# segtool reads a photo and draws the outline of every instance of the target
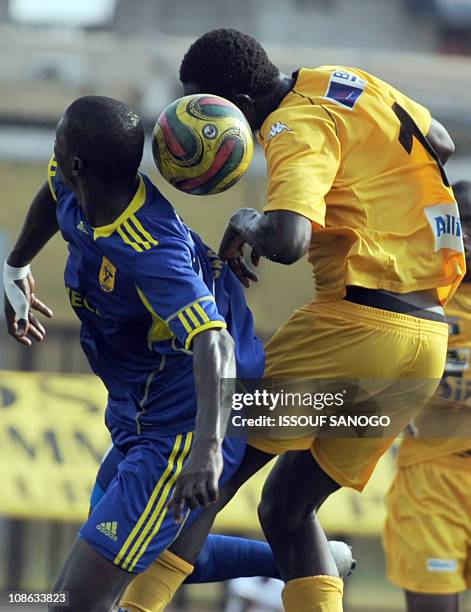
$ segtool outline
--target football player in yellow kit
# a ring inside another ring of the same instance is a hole
[[[393,384],[398,379],[436,380],[432,394],[444,370],[448,333],[442,306],[452,296],[466,269],[457,205],[442,166],[455,149],[446,129],[433,119],[428,110],[379,79],[363,71],[340,66],[301,69],[291,76],[283,75],[254,38],[234,30],[218,29],[205,34],[190,47],[179,68],[185,94],[207,92],[228,98],[243,111],[265,152],[268,174],[268,201],[263,214],[245,207],[232,216],[219,250],[245,285],[255,277],[242,260],[244,243],[251,245],[254,264],[260,256],[288,265],[308,254],[314,273],[314,301],[298,309],[267,345],[267,378],[376,379]],[[281,454],[265,485],[259,510],[261,524],[286,585],[282,597],[287,612],[341,612],[343,587],[315,511],[332,492],[345,485],[362,491],[380,457],[392,443],[392,438],[339,439],[309,436],[299,440],[249,439],[253,454],[247,453],[232,490],[272,456]],[[195,477],[187,472],[178,482],[172,503],[178,517],[186,504],[190,509],[201,504],[194,493]],[[181,534],[170,550],[191,563],[188,547],[195,543],[194,524]],[[135,582],[135,590],[123,599],[127,610],[162,610],[157,606],[134,605],[148,584]],[[219,500],[205,512],[214,513],[231,495],[222,489]],[[422,402],[409,402],[408,421],[420,409]]]
[[[339,66],[300,69],[290,77],[280,73],[255,39],[234,30],[221,29],[207,33],[192,44],[181,65],[180,76],[186,94],[205,92],[221,95],[239,106],[258,135],[268,166],[268,202],[262,214],[252,209],[242,209],[232,217],[221,246],[221,255],[244,277],[241,252],[245,242],[259,255],[287,265],[301,258],[308,251],[314,274],[315,301],[298,309],[268,344],[266,378],[387,379],[440,379],[444,369],[448,333],[441,308],[458,285],[466,268],[457,207],[442,165],[454,147],[445,129],[432,119],[429,111],[381,80],[361,70]],[[288,611],[341,610],[342,588],[313,509],[339,485],[363,489],[378,460],[393,440],[313,438],[297,441],[253,439],[249,443],[266,453],[282,454],[265,485],[259,510],[262,527],[287,585],[282,596]],[[410,407],[413,415],[421,406]]]
[[[401,445],[398,457],[398,472],[387,496],[388,515],[384,535],[388,577],[394,583],[406,590],[407,612],[458,612],[458,593],[471,587],[471,439],[470,435],[471,407],[470,401],[471,377],[471,276],[468,271],[456,295],[445,308],[450,331],[448,355],[444,378],[437,392],[437,404],[444,412],[448,437],[435,438],[430,430],[443,422],[436,410],[435,402],[421,412],[415,421],[420,437],[405,439]],[[471,181],[460,181],[453,186],[460,212],[468,266],[471,262]]]

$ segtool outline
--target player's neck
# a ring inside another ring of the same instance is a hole
[[[277,81],[268,94],[258,99],[256,104],[260,107],[259,116],[259,124],[258,129],[262,125],[267,116],[278,108],[285,97],[292,90],[295,83],[295,80],[291,77],[282,73],[280,73]]]
[[[120,182],[103,184],[91,184],[82,186],[77,194],[79,202],[84,212],[87,222],[93,227],[100,227],[108,225],[114,222],[128,206],[133,198],[139,186],[139,180],[137,176],[135,179]]]

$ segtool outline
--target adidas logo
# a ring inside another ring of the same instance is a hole
[[[115,541],[118,539],[117,534],[117,528],[118,524],[115,520],[114,522],[103,522],[96,525],[96,529],[108,537]]]
[[[89,233],[88,229],[85,224],[83,220],[82,220],[77,224],[76,228],[80,231],[88,235]]]

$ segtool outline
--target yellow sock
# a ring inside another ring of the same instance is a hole
[[[168,551],[164,551],[154,563],[144,572],[136,577],[129,585],[121,599],[120,606],[125,612],[161,612],[165,609],[182,583],[193,572],[194,566]]]
[[[282,593],[283,602],[286,612],[342,612],[343,581],[337,577],[321,575],[296,579],[289,581],[285,586]]]

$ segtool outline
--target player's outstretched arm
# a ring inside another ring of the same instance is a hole
[[[249,275],[250,271],[243,262],[242,253],[242,245],[246,242],[253,247],[252,264],[257,265],[259,256],[263,256],[273,261],[288,265],[295,262],[304,256],[308,249],[311,240],[312,224],[310,220],[298,213],[286,210],[276,210],[261,214],[256,209],[242,208],[234,214],[231,218],[222,240],[219,253],[222,258],[228,261],[232,269],[245,285],[247,280],[257,280]]]
[[[442,164],[445,164],[451,155],[453,155],[455,151],[455,146],[453,140],[444,126],[435,119],[432,118],[432,122],[426,137],[438,155]]]
[[[44,338],[45,329],[32,312],[33,309],[49,318],[53,315],[51,309],[37,299],[34,293],[34,281],[29,268],[29,264],[58,230],[56,214],[56,204],[46,181],[38,192],[33,200],[18,238],[4,265],[3,279],[5,292],[5,316],[9,334],[20,343],[30,347],[32,339],[40,341]]]
[[[236,374],[236,368],[233,339],[225,329],[209,329],[196,335],[193,341],[193,363],[197,402],[196,428],[190,453],[181,474],[176,483],[175,490],[171,504],[174,511],[176,520],[180,521],[185,506],[192,509],[202,506],[206,506],[215,501],[218,495],[218,481],[223,467],[222,444],[230,411],[230,403],[229,399]]]

